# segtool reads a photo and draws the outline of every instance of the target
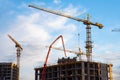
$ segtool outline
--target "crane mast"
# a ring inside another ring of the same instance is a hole
[[[83,23],[86,24],[86,44],[85,49],[86,47],[86,53],[87,61],[92,61],[92,47],[91,34],[91,28],[90,24]],[[89,22],[89,16],[88,14],[87,19]]]
[[[22,49],[23,51],[23,49],[19,43],[11,36],[8,34],[8,37],[15,43],[15,47],[18,49],[16,49],[17,53],[16,52],[17,56],[17,61],[18,73],[18,80],[19,80],[20,74],[19,75],[20,67],[20,59],[21,53],[20,53]]]
[[[86,47],[87,61],[92,61],[92,47],[91,34],[91,29],[90,25],[96,26],[100,29],[104,28],[103,27],[103,25],[96,22],[97,23],[94,23],[90,21],[89,22],[89,17],[87,17],[87,20],[82,19],[70,16],[71,15],[67,15],[57,11],[51,10],[41,7],[40,7],[33,5],[29,5],[29,7],[35,8],[40,10],[54,14],[68,18],[75,20],[79,22],[82,22],[85,26],[86,24],[86,46],[84,47]]]

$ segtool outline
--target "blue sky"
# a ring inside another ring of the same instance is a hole
[[[113,68],[113,74],[114,80],[119,80],[120,78],[119,73],[120,75],[120,46],[119,48],[120,42],[119,43],[120,37],[119,38],[120,33],[120,15],[119,5],[120,1],[118,0],[98,0],[100,1],[92,0],[91,1],[85,0],[0,0],[0,45],[1,43],[0,50],[0,62],[10,61],[15,62],[16,62],[16,53],[15,49],[14,44],[7,36],[7,33],[11,35],[20,42],[24,49],[22,52],[21,59],[21,80],[34,80],[34,68],[38,66],[42,66],[44,62],[46,54],[47,54],[47,48],[45,48],[46,45],[50,45],[50,44],[55,38],[61,34],[63,35],[65,42],[66,47],[67,49],[76,50],[77,52],[77,47],[80,46],[85,53],[85,47],[84,49],[86,37],[85,30],[85,26],[80,22],[79,22],[66,18],[52,14],[48,13],[28,7],[29,4],[33,4],[54,10],[58,10],[64,13],[66,13],[78,18],[85,19],[87,14],[90,14],[91,18],[90,20],[93,22],[98,22],[104,25],[104,29],[99,29],[94,26],[90,26],[92,27],[92,31],[93,51],[93,60],[105,63],[111,63],[114,65]],[[52,50],[48,63],[51,64],[56,63],[57,59],[64,56],[60,51]],[[54,46],[62,47],[60,41]],[[68,53],[67,54],[68,56],[73,57],[76,55]],[[79,41],[78,43],[78,38],[77,34],[80,33]],[[53,58],[54,54],[55,55],[57,56]]]

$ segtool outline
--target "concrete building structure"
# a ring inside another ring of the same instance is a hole
[[[74,57],[73,59],[67,58],[61,58],[63,59],[58,59],[58,61],[57,65],[55,65],[47,66],[46,74],[45,79],[46,80],[111,80],[109,75],[110,73],[108,64],[101,63],[95,62],[81,61],[77,61]],[[35,80],[41,80],[43,67],[38,67],[40,68],[35,68]]]
[[[11,63],[4,62],[2,63],[0,63],[0,80],[18,80],[18,70],[19,70],[16,64],[9,62]]]

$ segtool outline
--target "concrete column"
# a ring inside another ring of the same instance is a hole
[[[82,80],[85,80],[85,71],[84,62],[81,62],[82,66]]]
[[[87,72],[88,80],[90,80],[90,69],[89,62],[87,62]]]

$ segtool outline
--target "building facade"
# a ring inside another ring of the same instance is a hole
[[[109,80],[109,72],[108,65],[103,63],[91,62],[83,61],[79,61],[75,60],[75,58],[72,59],[68,58],[67,59],[63,58],[62,59],[58,59],[58,63],[57,65],[47,66],[45,80]],[[41,68],[35,68],[35,80],[43,80],[41,79],[42,77],[42,73],[43,67],[39,67]]]
[[[18,70],[19,70],[16,64],[10,63],[3,62],[5,63],[0,63],[0,80],[18,80]]]

